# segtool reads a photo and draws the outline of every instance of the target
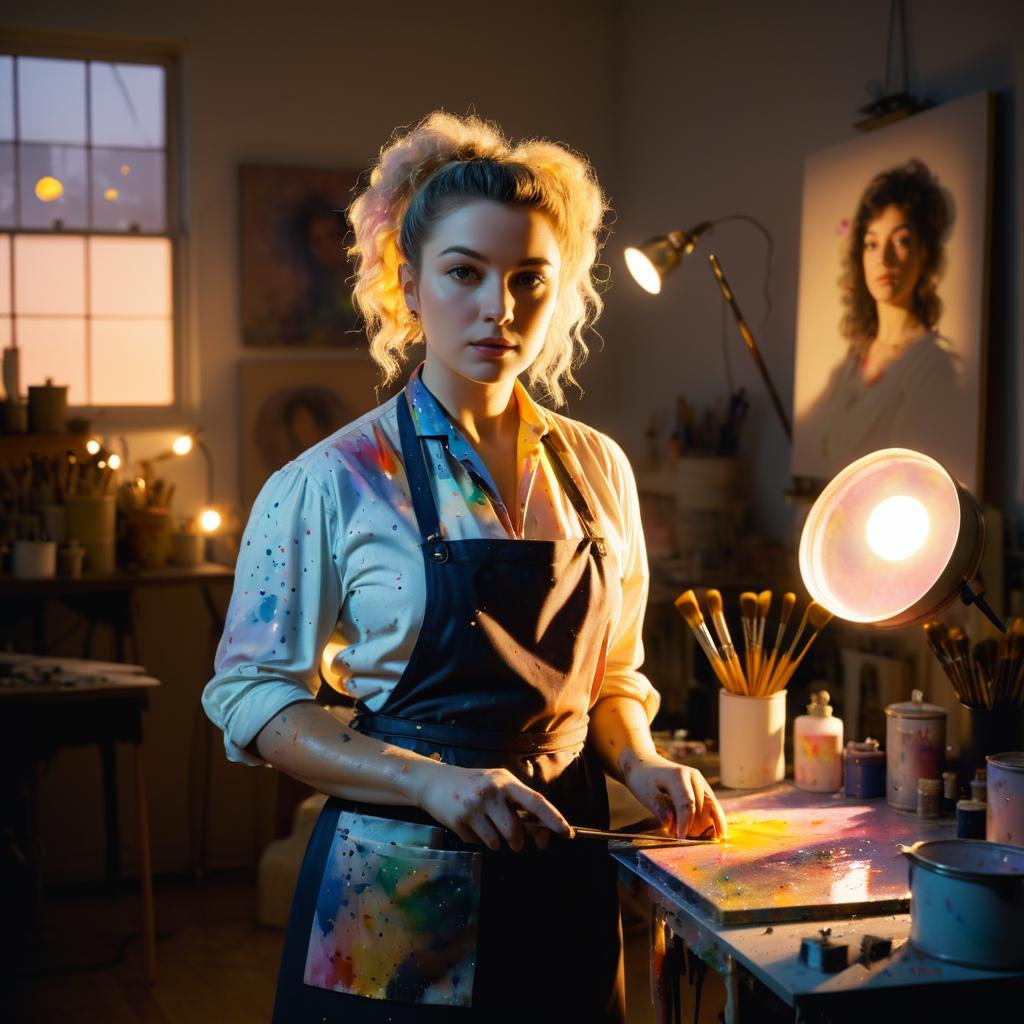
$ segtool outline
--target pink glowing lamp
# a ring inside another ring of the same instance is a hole
[[[974,497],[938,461],[910,449],[889,448],[868,454],[846,467],[826,487],[812,507],[802,533],[799,556],[801,576],[811,596],[839,618],[884,627],[900,627],[927,621],[958,598],[975,605],[1004,633],[1006,629],[983,598],[983,588],[975,580],[984,548],[985,522]]]

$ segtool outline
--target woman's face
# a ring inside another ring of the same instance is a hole
[[[865,232],[862,257],[865,282],[869,292],[875,301],[910,308],[914,290],[920,277],[926,254],[919,237],[904,211],[899,206],[891,205],[884,208],[879,216],[868,223]]]
[[[439,220],[423,249],[420,277],[416,282],[407,264],[400,269],[408,307],[418,313],[428,352],[450,372],[483,385],[509,381],[529,367],[542,348],[556,302],[561,260],[555,230],[546,215],[534,209],[486,199],[473,199],[461,204]]]

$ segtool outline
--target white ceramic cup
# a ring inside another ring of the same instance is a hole
[[[56,543],[52,541],[40,541],[18,540],[13,543],[11,569],[13,577],[24,579],[34,579],[54,577],[56,573]]]
[[[722,785],[732,788],[749,789],[768,786],[781,781],[785,775],[784,749],[786,717],[786,690],[766,696],[746,696],[733,693],[723,688],[720,692],[719,707],[720,773]]]

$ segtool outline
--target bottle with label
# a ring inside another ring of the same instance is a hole
[[[796,718],[794,724],[794,781],[798,788],[813,792],[835,792],[842,784],[843,722],[834,716],[827,691],[822,690],[811,695],[811,702],[807,708],[807,714]]]

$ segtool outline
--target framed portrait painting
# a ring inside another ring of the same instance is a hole
[[[386,389],[380,386],[380,371],[376,364],[362,357],[340,356],[332,359],[254,359],[241,362],[241,477],[243,502],[249,507],[270,474],[307,449],[374,408],[404,386],[404,379],[399,379]]]
[[[241,311],[243,341],[246,346],[294,346],[353,350],[365,347],[366,339],[352,297],[354,268],[346,253],[346,244],[352,240],[345,211],[353,198],[359,172],[245,164],[239,167],[240,221]]]
[[[809,156],[806,165],[802,214],[794,410],[793,476],[826,481],[861,455],[886,447],[909,447],[934,457],[976,494],[980,486],[986,332],[991,109],[991,94],[980,92]]]

